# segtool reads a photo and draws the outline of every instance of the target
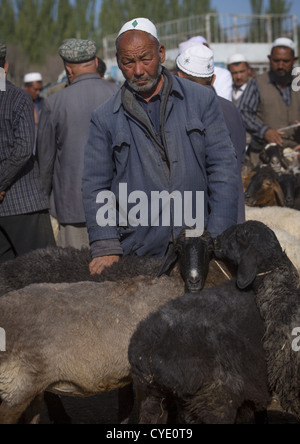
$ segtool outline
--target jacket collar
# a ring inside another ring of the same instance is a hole
[[[169,77],[167,78],[171,80],[171,87],[169,95],[171,96],[173,95],[177,95],[181,98],[183,98],[184,97],[182,88],[180,82],[179,78],[177,76],[173,76],[167,69],[163,67],[163,75]],[[124,88],[128,88],[128,85],[126,81],[117,93],[114,98],[114,102],[113,113],[115,113],[119,112],[120,108],[122,105],[122,91]]]
[[[101,80],[101,79],[98,73],[89,73],[87,74],[83,74],[77,77],[69,86],[71,86],[75,84],[80,82],[81,81],[91,79],[97,79]]]

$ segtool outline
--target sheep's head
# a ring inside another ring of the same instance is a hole
[[[159,276],[170,271],[178,260],[181,275],[184,280],[186,291],[192,293],[201,291],[205,284],[209,268],[209,264],[212,256],[213,246],[212,239],[208,231],[201,235],[193,235],[192,230],[183,230],[177,239],[175,245],[171,246],[164,260],[159,272]]]
[[[292,174],[282,174],[278,179],[278,181],[283,191],[285,200],[285,206],[289,208],[293,208],[294,207],[296,191],[297,182],[296,177]]]
[[[214,240],[214,253],[218,259],[227,259],[238,266],[237,277],[237,284],[240,289],[244,289],[250,285],[255,279],[258,274],[268,272],[276,268],[281,263],[283,256],[282,249],[273,231],[264,224],[257,221],[248,221],[243,224],[234,226],[228,229]]]
[[[248,206],[285,206],[285,201],[283,192],[278,182],[278,177],[271,167],[263,167],[255,172],[251,179],[250,183],[245,192],[245,201]]]

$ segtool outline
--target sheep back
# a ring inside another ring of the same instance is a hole
[[[250,207],[246,206],[246,220],[256,220],[262,222],[270,228],[278,228],[286,231],[295,237],[300,241],[300,212],[297,210],[284,207],[263,207],[265,208]]]
[[[130,368],[127,355],[129,340],[139,321],[155,310],[167,301],[183,293],[183,280],[164,276],[153,280],[143,277],[126,280],[117,283],[113,282],[98,283],[88,282],[72,284],[36,284],[3,296],[0,300],[0,326],[5,329],[7,338],[7,352],[0,354],[0,392],[2,397],[12,402],[27,390],[31,393],[40,393],[50,387],[53,392],[78,396],[86,396],[126,385],[130,380]]]
[[[71,283],[87,281],[97,282],[110,281],[116,281],[122,278],[126,279],[140,275],[155,277],[158,271],[161,262],[161,258],[149,257],[127,256],[121,257],[119,262],[112,265],[112,267],[105,269],[101,275],[91,275],[89,269],[89,264],[91,261],[90,250],[86,248],[80,250],[70,247],[66,248],[54,247],[53,248],[39,249],[22,256],[18,257],[12,261],[8,261],[0,265],[0,296],[14,290],[20,289],[32,284],[45,283]]]

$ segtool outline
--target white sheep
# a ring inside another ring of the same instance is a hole
[[[276,236],[282,248],[286,253],[291,261],[298,271],[300,274],[300,241],[295,237],[290,234],[286,231],[282,230],[278,228],[274,228],[272,229]]]
[[[300,241],[300,211],[284,207],[265,207],[261,208],[255,207],[250,207],[246,206],[246,221],[255,220],[259,221],[263,223],[273,230],[275,228],[283,230],[295,237]]]

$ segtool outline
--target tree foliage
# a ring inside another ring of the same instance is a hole
[[[0,0],[0,40],[15,46],[25,54],[31,64],[43,64],[46,56],[57,54],[57,49],[64,39],[75,37],[95,39],[100,48],[103,36],[116,33],[125,21],[138,16],[147,17],[155,23],[160,23],[171,20],[199,15],[213,11],[210,0],[78,0]],[[249,0],[251,8],[253,13],[260,14],[264,12],[280,14],[291,12],[292,0]]]

